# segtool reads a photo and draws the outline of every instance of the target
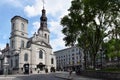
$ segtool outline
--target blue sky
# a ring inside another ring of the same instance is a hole
[[[0,48],[3,49],[5,47],[6,43],[9,43],[9,39],[11,30],[11,18],[17,15],[18,15],[25,18],[29,21],[28,25],[28,29],[29,37],[31,37],[34,33],[35,32],[36,32],[39,27],[40,18],[41,14],[41,9],[42,11],[43,5],[42,0],[1,0],[0,3]],[[71,4],[71,0],[45,0],[45,4],[44,5],[46,10],[48,21],[48,27],[51,32],[50,38],[50,42],[53,48],[53,51],[59,50],[65,48],[65,44],[63,40],[64,35],[61,33],[62,27],[60,24],[60,22],[61,18],[65,15],[69,13],[68,12],[67,9],[69,8]]]

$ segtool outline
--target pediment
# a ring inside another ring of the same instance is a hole
[[[52,48],[50,44],[49,43],[48,44],[46,40],[39,37],[34,38],[36,37],[32,37],[27,43],[27,48],[28,48],[33,44],[46,47],[51,48]]]
[[[52,48],[49,44],[44,42],[45,41],[39,41],[35,42],[35,44],[46,47]]]

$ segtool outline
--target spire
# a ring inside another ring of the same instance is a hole
[[[41,23],[42,21],[47,22],[46,11],[43,7],[42,11],[42,15],[40,19],[41,19]]]
[[[48,28],[47,27],[47,23],[46,10],[45,11],[44,7],[43,5],[42,14],[40,18],[40,28],[38,29],[38,33],[40,30],[44,31],[48,31],[49,32]]]
[[[44,8],[45,1],[43,0],[42,0],[43,4],[42,14],[41,18],[41,22],[44,21],[46,21],[47,23],[46,11]]]

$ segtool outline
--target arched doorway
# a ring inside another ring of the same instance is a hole
[[[29,74],[29,64],[28,63],[23,65],[24,70],[24,74]]]
[[[55,67],[51,67],[50,71],[53,72],[55,72]]]
[[[45,67],[46,66],[42,63],[40,63],[37,65],[37,69],[38,67],[42,72],[43,70]]]

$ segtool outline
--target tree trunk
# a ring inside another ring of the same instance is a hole
[[[96,54],[94,54],[93,59],[93,69],[97,68],[96,67]]]
[[[87,64],[86,59],[86,51],[84,51],[85,55],[84,56],[84,67],[86,71],[86,62]]]

